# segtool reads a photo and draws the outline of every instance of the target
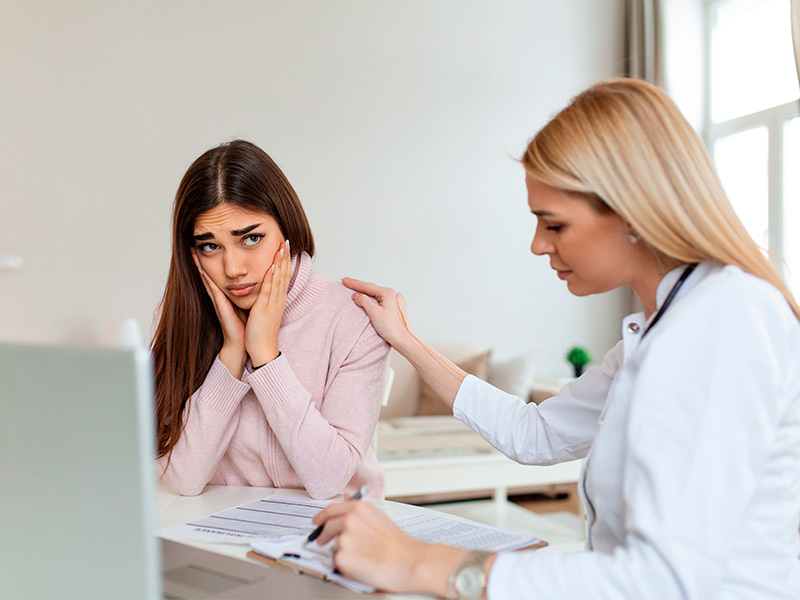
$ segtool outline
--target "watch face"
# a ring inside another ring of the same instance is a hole
[[[483,566],[472,566],[464,569],[458,573],[455,582],[455,588],[460,598],[469,599],[479,599],[483,591]]]

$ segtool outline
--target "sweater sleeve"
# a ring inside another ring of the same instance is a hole
[[[290,463],[312,498],[329,498],[341,493],[363,461],[369,446],[376,426],[388,370],[388,346],[368,323],[336,373],[329,380],[323,400],[318,406],[296,376],[287,358],[283,355],[249,375],[247,380],[252,387],[268,421]]]
[[[189,399],[183,412],[184,427],[180,437],[172,452],[157,460],[157,468],[163,480],[177,493],[188,496],[200,494],[217,469],[217,465],[227,449],[237,425],[239,404],[250,388],[247,384],[233,377],[217,356],[202,385]]]
[[[622,360],[622,341],[606,354],[602,364],[590,369],[579,378],[563,387],[557,396],[547,399],[538,406],[506,393],[470,375],[464,379],[455,400],[454,415],[472,428],[503,454],[522,464],[547,465],[585,457],[592,443],[611,384]]]

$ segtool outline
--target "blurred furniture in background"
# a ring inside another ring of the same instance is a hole
[[[456,419],[448,408],[421,379],[411,365],[396,352],[392,350],[391,363],[394,379],[387,403],[382,409],[377,432],[377,453],[386,476],[386,497],[418,504],[487,497],[493,498],[498,513],[504,511],[509,492],[527,493],[550,490],[554,485],[573,483],[578,479],[583,461],[576,461],[550,466],[535,466],[521,465],[502,455],[468,427]],[[523,356],[501,361],[492,361],[491,350],[468,344],[452,344],[435,348],[467,372],[485,380],[503,390],[537,404],[558,392],[559,384],[535,379],[533,357]]]

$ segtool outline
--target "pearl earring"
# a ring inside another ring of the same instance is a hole
[[[629,235],[628,233],[628,239],[631,244],[636,244],[639,240],[639,239],[638,235],[634,233],[630,233]]]

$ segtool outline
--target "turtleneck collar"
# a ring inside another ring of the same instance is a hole
[[[318,278],[312,277],[311,264],[311,257],[304,252],[292,258],[292,275],[288,289],[283,318],[283,323],[290,323],[306,313],[313,305],[322,290],[322,281]]]

